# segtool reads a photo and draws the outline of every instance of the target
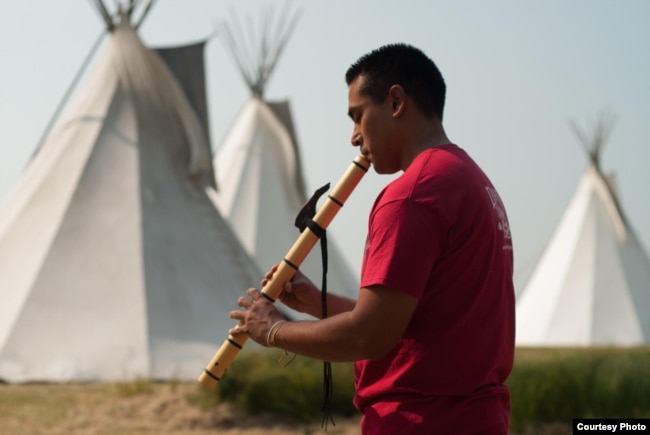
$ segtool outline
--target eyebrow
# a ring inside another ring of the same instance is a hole
[[[354,120],[354,116],[353,118],[354,112],[355,112],[359,110],[359,107],[357,106],[351,106],[353,107],[349,107],[348,111],[348,115],[350,118],[350,119]]]

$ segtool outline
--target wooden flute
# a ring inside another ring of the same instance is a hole
[[[353,161],[316,213],[312,220],[319,227],[323,230],[327,228],[359,182],[369,169],[370,163],[363,155],[359,155]],[[273,276],[262,289],[262,294],[267,298],[274,301],[278,298],[285,285],[292,277],[319,239],[318,235],[309,226],[304,229],[283,260],[279,265]],[[221,346],[198,379],[201,384],[213,390],[248,339],[248,335],[242,335],[236,338],[229,334],[228,337]]]

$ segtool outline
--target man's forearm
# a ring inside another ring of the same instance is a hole
[[[274,337],[274,345],[289,352],[315,359],[334,362],[350,362],[370,357],[365,350],[363,331],[357,331],[352,319],[353,314],[349,311],[342,314],[336,315],[325,320],[288,322],[282,326]]]
[[[341,295],[331,293],[327,293],[327,311],[328,317],[337,315],[349,311],[353,311],[356,301]],[[322,307],[317,313],[309,313],[317,318],[322,319]]]

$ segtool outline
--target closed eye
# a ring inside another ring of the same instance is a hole
[[[348,113],[348,115],[352,121],[356,124],[359,124],[361,120],[362,116],[361,112],[356,110],[350,110]]]

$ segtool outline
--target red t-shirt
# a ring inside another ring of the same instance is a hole
[[[362,270],[361,287],[385,285],[418,298],[418,305],[403,336],[387,356],[379,360],[363,360],[355,364],[356,388],[355,404],[363,413],[362,429],[364,434],[420,434],[507,433],[510,409],[510,395],[504,383],[511,371],[514,355],[514,321],[513,256],[511,236],[505,208],[491,182],[474,161],[458,146],[450,144],[425,150],[417,156],[404,173],[386,187],[378,197],[371,212]]]

